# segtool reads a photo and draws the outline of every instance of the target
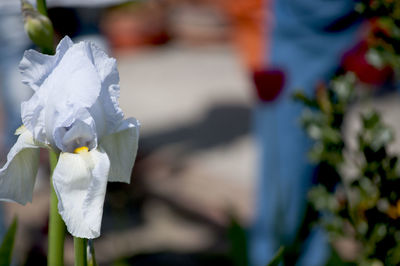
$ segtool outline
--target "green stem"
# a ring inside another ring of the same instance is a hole
[[[38,0],[36,1],[37,5],[37,9],[42,15],[47,16],[47,11],[46,0]]]
[[[74,241],[75,259],[75,266],[87,266],[87,252],[86,254],[87,248],[87,240],[83,238],[74,237]]]
[[[53,187],[51,179],[51,186],[50,209],[49,225],[48,242],[48,265],[60,266],[64,265],[64,249],[65,229],[65,225],[58,211],[58,199]],[[52,175],[58,160],[58,155],[53,151],[49,151],[51,174]]]
[[[48,265],[60,266],[64,266],[64,245],[65,235],[66,231],[64,222],[61,217],[58,211],[58,199],[53,186],[52,177],[50,183],[51,190],[50,195],[50,211],[49,218],[48,241],[48,260],[47,258]],[[50,165],[51,177],[58,161],[59,154],[58,154],[52,150],[49,153]],[[47,16],[46,0],[37,0],[37,9],[42,15]],[[44,52],[47,54],[54,54],[54,49],[48,49]]]

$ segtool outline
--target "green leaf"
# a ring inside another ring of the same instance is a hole
[[[300,102],[309,107],[316,108],[318,108],[319,107],[317,101],[314,99],[309,98],[308,96],[301,91],[300,90],[296,90],[292,95],[293,100],[296,101]]]
[[[326,266],[338,266],[336,265],[345,266],[357,266],[357,264],[349,262],[347,262],[343,261],[337,253],[335,249],[331,249],[331,254],[329,260],[327,261]]]
[[[245,229],[244,229],[233,215],[231,215],[231,220],[230,225],[228,229],[228,235],[230,242],[231,245],[230,250],[230,256],[235,266],[245,266],[249,265],[248,260],[247,246],[246,235]]]
[[[275,254],[273,258],[267,265],[268,266],[278,266],[282,260],[283,258],[284,252],[284,248],[282,245]]]
[[[3,239],[3,241],[0,247],[0,266],[7,266],[11,264],[12,254],[17,227],[17,220],[16,216],[13,220],[13,221],[5,235]]]

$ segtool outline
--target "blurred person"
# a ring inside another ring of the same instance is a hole
[[[307,155],[311,142],[301,128],[299,121],[303,106],[292,101],[292,93],[299,88],[309,95],[313,93],[318,82],[328,82],[340,64],[342,55],[355,45],[360,36],[359,18],[354,11],[354,2],[346,0],[331,1],[315,0],[282,0],[276,1],[270,0],[263,3],[264,14],[263,43],[264,50],[260,52],[262,69],[253,69],[253,76],[259,98],[254,110],[254,130],[256,145],[258,152],[258,180],[255,216],[249,239],[251,265],[257,266],[266,265],[281,245],[289,248],[295,242],[304,219],[307,203],[307,193],[312,183],[315,170],[308,160]],[[296,265],[312,266],[325,264],[330,254],[328,240],[323,230],[317,227],[311,229],[307,238],[302,244]]]

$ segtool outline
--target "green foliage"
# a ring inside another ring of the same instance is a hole
[[[379,114],[374,111],[369,111],[361,115],[361,129],[357,137],[357,150],[347,150],[346,159],[344,154],[346,149],[342,134],[342,124],[347,108],[354,96],[355,79],[347,74],[332,82],[328,88],[323,90],[319,89],[313,98],[302,96],[296,98],[302,101],[308,108],[302,116],[303,127],[314,143],[310,153],[310,157],[312,161],[328,168],[331,174],[321,177],[321,184],[313,188],[309,194],[309,198],[315,209],[321,213],[319,221],[329,232],[332,240],[342,237],[351,238],[360,248],[360,252],[354,256],[354,262],[360,265],[400,265],[400,176],[398,164],[399,157],[388,153],[388,147],[394,139],[393,131],[382,122]],[[400,1],[382,0],[361,0],[357,5],[356,10],[365,17],[370,19],[371,28],[367,41],[369,48],[367,60],[380,69],[390,66],[400,78]],[[346,160],[353,160],[354,169],[352,176],[347,176],[341,171]],[[336,186],[328,186],[328,179],[332,176],[338,177]]]
[[[17,218],[14,218],[12,223],[9,228],[4,237],[2,243],[0,247],[0,266],[7,266],[11,265],[13,246],[14,248],[14,241],[16,233],[17,227]]]
[[[346,262],[342,260],[335,250],[332,250],[331,253],[331,255],[325,266],[339,266],[337,265],[344,266],[357,266],[357,264],[349,262]]]
[[[318,163],[323,162],[335,167],[344,161],[343,154],[344,143],[342,138],[341,129],[345,113],[348,105],[352,100],[354,96],[354,85],[356,81],[354,74],[348,73],[347,75],[338,77],[332,81],[329,87],[321,86],[317,89],[316,98],[310,98],[300,92],[295,93],[294,98],[309,107],[303,113],[301,123],[308,135],[314,142],[309,154],[312,161]]]
[[[269,266],[278,266],[281,262],[283,260],[284,250],[285,250],[284,247],[281,246],[275,254],[271,261],[266,265]]]
[[[229,253],[232,260],[235,266],[245,266],[249,265],[248,261],[247,242],[246,232],[244,229],[234,217],[231,217],[231,221],[230,225],[228,229],[228,237],[230,241],[230,251]]]
[[[369,35],[368,39],[367,39],[370,50],[367,57],[368,61],[380,69],[386,65],[391,66],[399,76],[400,64],[400,1],[394,0],[360,0],[355,9],[365,17],[370,19],[372,28]]]
[[[360,252],[354,256],[354,262],[360,265],[400,265],[400,175],[398,167],[398,157],[388,152],[388,147],[394,140],[393,130],[383,123],[379,114],[371,110],[360,115],[361,129],[357,137],[357,150],[346,150],[351,156],[345,156],[346,148],[342,132],[342,126],[345,114],[348,106],[354,98],[354,87],[357,82],[351,73],[337,78],[326,88],[319,88],[314,98],[295,97],[308,106],[302,117],[302,124],[309,137],[315,141],[309,154],[312,161],[329,168],[330,175],[320,177],[321,184],[312,188],[309,194],[309,199],[315,209],[321,213],[319,223],[324,226],[329,233],[332,240],[345,237],[352,239],[355,244],[360,246]],[[341,169],[349,158],[355,160],[353,175],[347,176]],[[326,185],[333,183],[328,180],[332,175],[339,177],[334,187]]]
[[[355,149],[349,149],[344,141],[342,130],[343,122],[348,107],[355,97],[354,89],[358,84],[354,75],[348,73],[334,79],[327,87],[319,86],[315,96],[309,97],[300,93],[295,93],[295,99],[299,100],[307,107],[302,116],[302,126],[314,143],[310,151],[310,159],[321,167],[326,169],[320,177],[320,184],[309,191],[309,199],[315,210],[320,211],[319,223],[325,227],[333,241],[342,238],[350,239],[360,249],[354,254],[353,263],[360,265],[400,265],[400,186],[399,157],[388,152],[388,148],[394,140],[393,130],[383,123],[378,112],[370,110],[360,115],[361,128],[357,136]],[[355,9],[363,16],[370,19],[370,31],[367,39],[368,51],[366,59],[372,64],[381,69],[386,68],[392,68],[398,80],[400,76],[400,1],[386,0],[360,0]],[[349,165],[353,166],[351,173],[341,170]]]

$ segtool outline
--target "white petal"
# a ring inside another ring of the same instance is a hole
[[[53,184],[59,200],[58,209],[66,225],[69,232],[76,237],[92,239],[100,236],[100,231],[103,209],[104,200],[106,191],[108,172],[109,174],[110,163],[106,153],[100,149],[96,149],[89,152],[84,152],[79,154],[67,153],[61,153],[53,175]]]
[[[32,50],[27,52],[21,62],[20,66],[25,82],[35,90],[35,94],[28,101],[23,103],[21,115],[24,123],[28,129],[34,134],[34,138],[42,142],[46,141],[52,145],[55,145],[53,138],[55,129],[59,127],[67,127],[73,123],[74,119],[82,109],[89,108],[97,101],[101,91],[104,73],[99,72],[95,63],[94,55],[91,50],[91,44],[83,42],[74,45],[67,36],[59,45],[55,56],[49,56],[43,55]]]
[[[38,168],[39,160],[39,146],[33,141],[32,134],[25,129],[20,135],[17,141],[11,149],[7,156],[7,162],[0,171],[0,199],[3,200],[15,201],[21,204],[25,204],[32,201],[32,194]]]
[[[133,118],[123,120],[119,128],[117,128],[116,132],[110,135],[106,136],[101,139],[100,146],[106,151],[111,162],[111,166],[108,180],[112,182],[121,182],[130,183],[131,173],[136,156],[138,148],[139,131],[140,125],[138,121]]]
[[[23,123],[27,128],[28,130],[32,132],[34,139],[35,139],[45,144],[45,126],[44,107],[47,98],[46,96],[47,92],[46,88],[40,89],[43,83],[58,64],[66,52],[73,44],[69,37],[64,37],[58,45],[56,54],[52,56],[42,54],[34,50],[29,50],[24,53],[24,56],[20,63],[19,67],[23,78],[23,82],[33,89],[35,93],[29,100],[22,103],[21,106],[21,115]]]
[[[119,95],[119,85],[114,84],[107,87],[102,84],[102,89],[100,95],[97,100],[95,104],[90,108],[90,113],[94,118],[96,122],[96,126],[99,138],[103,137],[102,136],[111,134],[119,125],[123,119],[124,115],[118,103]]]
[[[99,135],[101,136],[109,134],[119,125],[124,116],[122,111],[118,104],[119,92],[119,77],[117,67],[116,60],[107,56],[104,52],[93,44],[91,42],[89,46],[92,56],[94,65],[97,70],[101,80],[102,86],[100,95],[96,103],[92,107],[90,111],[95,119]]]
[[[60,43],[55,56],[46,56],[32,50],[26,52],[20,66],[25,83],[35,90],[35,94],[27,101],[22,104],[22,119],[28,130],[32,132],[35,139],[41,142],[56,146],[62,151],[66,151],[54,138],[67,132],[76,120],[83,120],[76,116],[86,108],[93,119],[96,136],[91,136],[92,140],[113,133],[123,119],[123,113],[118,104],[119,92],[119,78],[115,59],[109,57],[92,43],[88,42],[82,42],[75,44],[66,36]],[[87,124],[92,128],[92,123]]]
[[[68,36],[67,36],[62,39],[57,47],[56,54],[53,56],[42,54],[34,50],[29,50],[25,51],[24,55],[20,63],[19,68],[21,72],[23,79],[22,81],[34,90],[36,91],[41,86],[44,81],[48,76],[64,55],[67,50],[73,45],[73,43]]]
[[[47,139],[51,140],[54,134],[54,130],[58,127],[66,126],[68,123],[72,123],[74,119],[82,109],[91,107],[96,101],[100,93],[101,87],[100,79],[96,70],[87,54],[86,45],[88,44],[82,42],[74,45],[67,51],[62,59],[42,85],[48,91],[43,98],[47,99],[44,108]]]
[[[42,102],[43,101],[38,93],[35,93],[28,101],[22,102],[21,107],[21,111],[22,121],[24,125],[28,128],[30,132],[32,132],[34,139],[35,139],[44,143],[46,142],[45,126],[44,113],[43,111],[44,105]]]
[[[99,75],[100,81],[107,87],[113,84],[119,84],[119,78],[116,61],[115,59],[108,56],[104,51],[97,47],[94,43],[89,42],[85,44],[87,44],[88,54],[90,54],[90,57]]]

